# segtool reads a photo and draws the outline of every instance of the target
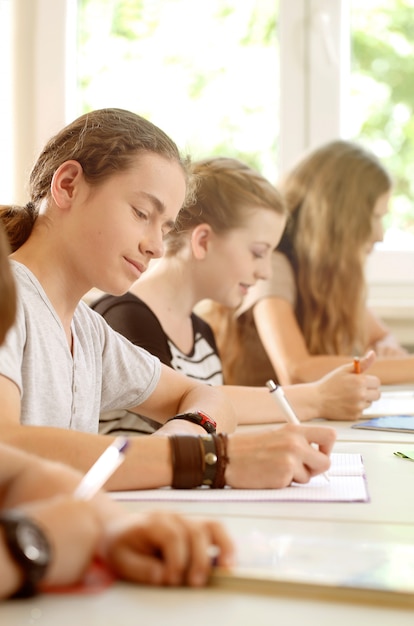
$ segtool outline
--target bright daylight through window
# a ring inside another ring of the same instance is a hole
[[[388,218],[385,247],[400,250],[414,250],[414,102],[412,79],[414,67],[414,0],[353,0],[351,8],[351,76],[350,80],[351,96],[349,100],[350,109],[347,121],[350,136],[362,142],[375,152],[392,174],[395,184],[392,203],[392,215]]]
[[[134,0],[78,0],[78,113],[104,106],[118,106],[130,109],[150,119],[170,134],[181,148],[196,158],[213,155],[224,154],[240,158],[260,170],[274,182],[277,177],[278,99],[278,75],[277,2],[273,0],[211,0],[204,2],[189,0],[155,0],[138,2]]]

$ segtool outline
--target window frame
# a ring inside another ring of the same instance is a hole
[[[287,170],[303,151],[339,136],[346,138],[346,116],[350,69],[349,3],[345,0],[280,0],[281,119],[280,124],[280,172]],[[368,304],[388,325],[400,341],[406,345],[414,346],[414,252],[377,249],[368,258],[366,272],[368,291]]]
[[[338,136],[346,137],[345,126],[346,98],[350,68],[349,63],[349,3],[342,0],[279,0],[280,84],[280,126],[279,169],[281,173],[291,166],[302,152]],[[12,92],[14,172],[13,183],[14,202],[27,201],[24,195],[27,175],[33,158],[51,135],[77,115],[72,95],[76,89],[75,75],[76,43],[76,0],[33,0],[29,3],[25,0],[11,0],[13,7],[14,28],[13,69],[15,78]],[[400,325],[414,319],[414,298],[406,295],[414,292],[414,252],[375,250],[368,261],[367,274],[369,304],[389,323],[395,321]],[[395,268],[391,276],[389,268]],[[409,340],[414,345],[414,336]]]

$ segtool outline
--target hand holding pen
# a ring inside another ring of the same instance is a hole
[[[268,380],[266,384],[272,396],[279,407],[282,411],[285,417],[287,422],[294,424],[300,425],[301,423],[299,419],[293,410],[285,395],[282,387],[278,385],[272,380]],[[323,475],[325,479],[329,482],[329,478],[325,472]]]

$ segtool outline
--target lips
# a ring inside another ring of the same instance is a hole
[[[135,274],[139,275],[139,276],[145,272],[147,268],[147,266],[130,258],[124,257],[126,261],[133,270]]]

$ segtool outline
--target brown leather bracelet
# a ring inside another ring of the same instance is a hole
[[[199,437],[186,435],[173,435],[169,437],[171,446],[172,466],[173,472],[172,487],[178,489],[190,489],[201,485],[203,480],[203,470],[204,462]]]
[[[225,477],[225,472],[226,468],[230,461],[227,451],[228,441],[228,437],[226,433],[219,433],[214,436],[216,445],[217,463],[216,474],[211,487],[215,489],[220,489],[224,488],[226,484]]]
[[[216,478],[218,463],[218,459],[216,445],[216,435],[207,435],[205,436],[200,436],[199,439],[202,446],[203,458],[203,477],[202,484],[211,487]]]

